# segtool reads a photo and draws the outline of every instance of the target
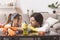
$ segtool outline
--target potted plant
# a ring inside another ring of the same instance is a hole
[[[53,11],[53,13],[56,13],[56,10],[55,9],[58,9],[60,5],[58,2],[58,1],[55,3],[51,3],[53,4],[48,5],[48,7],[54,9]]]

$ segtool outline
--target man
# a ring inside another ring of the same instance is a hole
[[[43,26],[43,16],[39,13],[33,13],[30,18],[30,24],[28,26],[29,30],[39,32],[39,33],[42,32],[44,33],[48,31],[46,30],[50,28],[47,28],[47,26]]]
[[[44,26],[42,26],[43,24],[43,16],[39,13],[33,13],[30,18],[30,25],[28,25],[28,27],[30,31],[34,31],[39,33],[39,35],[44,35],[46,31],[48,28]],[[41,40],[45,40],[45,38],[41,38]]]

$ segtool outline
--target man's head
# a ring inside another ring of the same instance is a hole
[[[39,13],[33,13],[30,18],[30,21],[31,25],[35,27],[40,26],[41,27],[43,23],[43,16]]]

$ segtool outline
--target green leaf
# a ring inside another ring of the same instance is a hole
[[[58,0],[55,4],[57,5],[58,4]]]
[[[58,5],[58,0],[55,4],[53,3],[49,5],[48,6],[48,7],[53,8],[58,8],[60,5],[59,3]]]

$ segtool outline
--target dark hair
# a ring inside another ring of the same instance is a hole
[[[9,14],[8,17],[8,19],[6,24],[9,24],[7,23],[11,22],[11,15],[13,14]]]
[[[18,18],[22,15],[17,14],[14,18],[15,19],[16,17],[19,21],[20,18]]]
[[[36,12],[32,14],[31,17],[34,17],[36,21],[40,24],[40,28],[42,26],[43,22],[43,16],[39,13]]]
[[[17,13],[15,13],[11,16],[11,20],[12,20],[17,18],[19,20],[21,15]]]

